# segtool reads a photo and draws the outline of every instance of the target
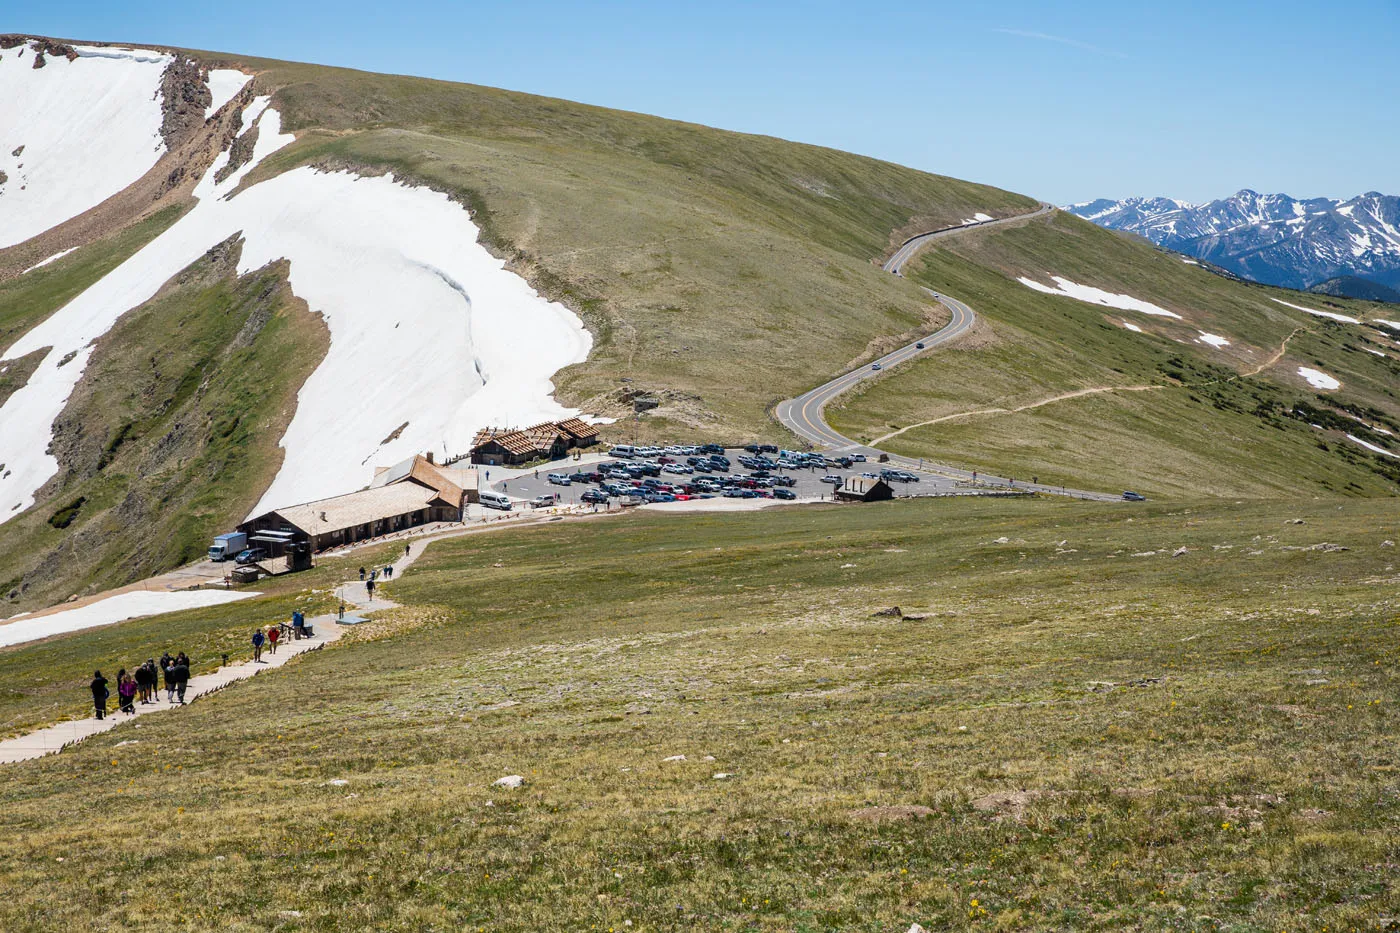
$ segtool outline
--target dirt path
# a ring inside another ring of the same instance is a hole
[[[993,408],[958,412],[933,419],[909,425],[879,437],[870,442],[872,446],[916,428],[932,425],[961,418],[985,415],[1008,414],[1019,413],[1062,401],[1103,393],[1154,391],[1173,387],[1159,384],[1132,386],[1106,386],[1085,388],[1053,396],[1013,408]]]
[[[1300,327],[1296,329],[1285,338],[1277,352],[1265,362],[1253,370],[1243,373],[1242,376],[1251,377],[1257,375],[1261,372],[1277,363],[1285,354],[1289,343],[1296,335],[1308,329]]]

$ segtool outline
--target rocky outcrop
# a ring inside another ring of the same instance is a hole
[[[173,150],[205,124],[205,110],[211,105],[213,99],[207,83],[207,68],[192,60],[178,56],[167,67],[162,77],[163,118],[161,132],[167,148]]]

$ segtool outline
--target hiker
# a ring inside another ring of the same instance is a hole
[[[405,543],[404,556],[407,557],[410,555],[411,547],[411,543]]]
[[[274,624],[268,628],[267,636],[270,653],[275,655],[278,642],[280,635],[280,627]]]
[[[303,637],[304,631],[304,617],[299,610],[294,610],[292,616],[292,626],[294,638],[299,640]]]
[[[178,705],[185,705],[185,695],[189,677],[189,660],[182,651],[171,669],[175,678],[178,701]]]
[[[384,569],[384,575],[385,579],[389,579],[392,577],[393,569],[393,565],[387,565]]]
[[[175,661],[167,654],[162,659],[161,663],[165,687],[167,694],[167,702],[173,702],[176,682],[174,672]]]
[[[90,684],[90,688],[92,695],[97,719],[101,720],[105,718],[106,703],[109,693],[107,686],[108,681],[102,675],[100,670],[95,670],[93,679]]]
[[[265,639],[263,631],[259,627],[253,634],[251,640],[253,648],[253,659],[254,663],[262,663],[261,658],[262,650]]]
[[[123,670],[118,676],[119,710],[130,715],[135,715],[134,700],[137,688],[134,678]]]
[[[372,577],[366,581],[366,586],[367,596],[372,602],[375,585],[374,579]]]
[[[144,662],[136,669],[135,678],[139,700],[144,706],[147,702],[148,696],[148,665]]]
[[[359,568],[359,580],[364,581],[366,577],[366,571],[363,566]]]

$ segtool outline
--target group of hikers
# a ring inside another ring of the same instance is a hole
[[[367,595],[372,601],[376,583],[381,576],[386,580],[392,579],[394,567],[391,563],[381,569],[375,568],[368,571],[362,565],[359,569],[359,578],[365,585]],[[408,557],[411,552],[411,544],[405,543],[404,556]]]
[[[255,663],[266,663],[261,659],[265,646],[269,654],[275,654],[285,624],[279,624],[270,625],[265,633],[261,627],[255,630],[251,638]],[[312,635],[311,631],[306,625],[304,616],[300,610],[293,610],[290,628],[292,636],[296,641]]]
[[[183,706],[192,663],[183,651],[173,657],[166,651],[159,660],[149,659],[130,673],[123,667],[117,674],[115,684],[120,712],[134,716],[136,702],[143,704],[158,703],[162,680],[167,694],[167,702]],[[107,702],[111,695],[110,681],[97,669],[90,684],[97,720],[105,719]]]
[[[115,684],[119,711],[132,716],[136,713],[135,704],[158,703],[162,681],[166,690],[168,703],[184,706],[191,664],[187,655],[182,651],[173,657],[166,651],[159,660],[149,659],[130,673],[123,667],[117,674]],[[292,612],[290,627],[283,623],[271,625],[265,631],[260,627],[254,631],[251,641],[255,663],[267,663],[262,660],[264,649],[270,654],[275,654],[284,629],[289,628],[294,640],[312,636],[312,631],[300,610]],[[113,684],[99,670],[95,670],[90,686],[97,720],[105,719]],[[367,575],[364,567],[359,568],[360,579],[365,582],[368,594],[372,598],[376,579],[382,574],[385,579],[392,579],[393,565],[388,565],[383,570],[375,569]],[[404,555],[410,555],[411,544],[405,544]]]
[[[162,683],[166,692],[166,702],[183,706],[190,677],[191,661],[184,651],[173,656],[166,651],[159,660],[149,659],[130,672],[125,667],[119,670],[113,683],[97,669],[90,683],[96,718],[102,720],[106,715],[108,702],[115,687],[119,712],[135,716],[137,703],[144,705],[159,703]],[[290,626],[283,623],[271,625],[265,632],[260,626],[252,635],[254,662],[261,663],[264,646],[269,646],[269,653],[274,653],[285,628],[289,629],[293,638],[312,637],[313,632],[301,611],[296,609],[292,615]]]

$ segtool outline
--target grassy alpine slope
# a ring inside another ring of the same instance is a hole
[[[219,245],[171,281],[153,299],[127,315],[100,342],[77,389],[55,425],[53,448],[61,472],[45,486],[37,505],[0,527],[0,604],[5,614],[57,604],[72,594],[85,595],[138,580],[203,556],[212,529],[231,527],[251,510],[282,462],[278,443],[295,407],[296,391],[325,351],[326,329],[287,289],[285,262],[237,276],[238,241]]]
[[[874,441],[900,453],[1043,482],[1184,496],[1394,495],[1400,479],[1400,460],[1369,452],[1343,438],[1349,432],[1382,447],[1395,447],[1384,431],[1400,434],[1400,356],[1392,332],[1381,326],[1337,323],[1289,308],[1271,298],[1367,320],[1384,314],[1384,307],[1232,282],[1181,262],[1179,258],[1059,212],[1049,218],[940,241],[905,271],[912,279],[966,300],[983,319],[978,335],[892,371],[848,395],[827,412],[832,424],[849,436]],[[1053,275],[1153,302],[1182,316],[1179,321],[1034,292],[1016,280],[1021,275],[1049,285]],[[1323,370],[1342,381],[1336,392],[1313,390],[1296,372],[1301,365]],[[1231,345],[1219,349],[1198,341],[1203,332],[1227,338]],[[1141,334],[1122,327],[1123,320],[1142,328]]]
[[[648,436],[703,435],[730,440],[774,433],[765,409],[903,336],[926,328],[943,313],[913,286],[884,275],[871,263],[902,230],[957,222],[979,211],[1007,215],[1034,205],[1027,197],[830,150],[482,87],[195,52],[213,64],[237,63],[258,71],[257,93],[269,93],[301,140],[269,161],[250,182],[305,162],[395,175],[450,192],[471,209],[487,244],[537,287],[581,312],[596,337],[591,359],[557,378],[561,398],[596,412],[623,414],[635,394],[656,394],[664,403],[641,427]],[[227,427],[240,392],[248,391],[261,414],[243,418],[236,444],[212,434],[207,443],[230,454],[224,461],[177,456],[179,495],[172,498],[165,469],[127,469],[131,454],[99,471],[122,479],[88,492],[94,446],[106,446],[129,423],[155,444],[157,426],[191,425],[171,410],[173,384],[120,398],[119,417],[96,371],[86,374],[60,425],[86,434],[55,446],[63,471],[29,515],[0,526],[0,616],[101,585],[119,584],[190,558],[257,499],[271,478],[288,399],[325,350],[323,330],[300,325],[281,329],[278,347],[200,357],[187,328],[120,327],[99,341],[100,352],[137,367],[151,357],[178,359],[200,367],[215,393],[199,417]],[[0,284],[0,346],[9,344],[174,220],[174,208],[40,269]],[[157,504],[179,525],[172,535],[132,538],[108,522],[96,528],[95,511],[123,501]],[[223,327],[241,299],[229,290],[202,293],[200,329]],[[43,555],[86,553],[74,544],[99,534],[114,546],[60,567]],[[18,388],[36,357],[0,374],[0,398]],[[88,503],[64,529],[51,529],[47,519],[84,495]]]
[[[898,335],[914,333],[941,313],[913,286],[884,275],[871,263],[905,232],[958,222],[981,210],[1001,216],[1034,208],[1028,197],[833,150],[483,87],[248,59],[284,113],[286,126],[302,138],[258,171],[273,173],[304,163],[382,170],[450,192],[471,208],[487,244],[541,290],[578,310],[596,337],[591,359],[556,378],[561,399],[618,414],[630,392],[655,392],[668,404],[643,428],[660,436],[701,429],[711,436],[738,439],[772,432],[766,406],[803,391]]]
[[[0,874],[10,881],[0,912],[3,929],[141,928],[165,924],[174,910],[191,930],[650,929],[903,930],[916,921],[932,929],[1368,929],[1400,907],[1394,882],[1396,593],[1395,551],[1400,509],[1393,501],[1121,506],[1038,501],[933,501],[854,508],[798,507],[765,514],[631,516],[439,543],[389,593],[408,605],[338,646],[191,706],[91,740],[60,756],[10,768],[0,789]],[[520,791],[490,786],[508,773],[526,777]],[[915,619],[873,616],[893,604]]]

